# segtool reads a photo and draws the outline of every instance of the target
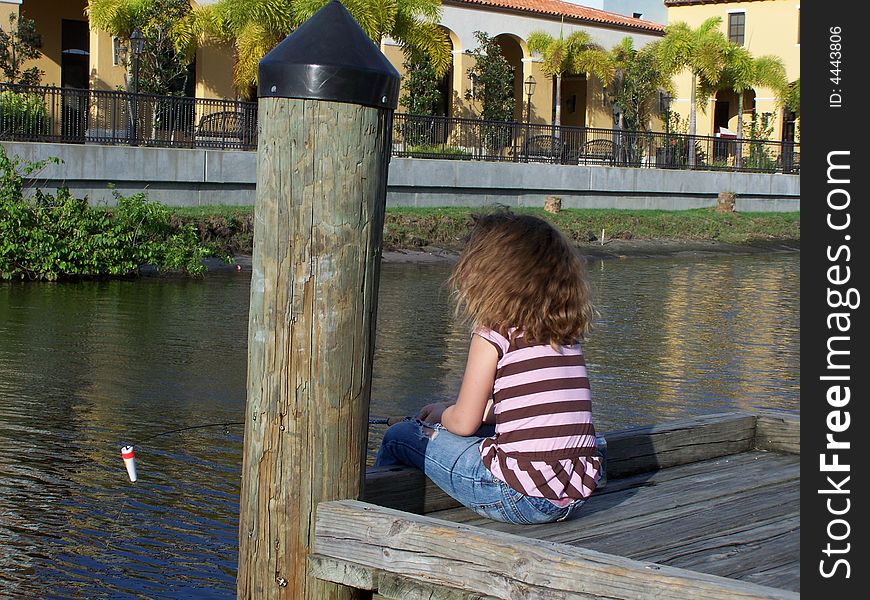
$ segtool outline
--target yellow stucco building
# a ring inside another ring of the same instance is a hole
[[[726,38],[747,48],[753,56],[774,55],[780,57],[785,64],[788,80],[792,83],[800,77],[800,0],[752,0],[734,1],[712,0],[664,0],[668,13],[668,23],[684,22],[695,28],[710,17],[722,17],[721,27]],[[760,88],[744,94],[743,108],[745,125],[751,121],[753,112],[759,117],[769,115],[773,128],[771,139],[793,141],[798,137],[794,113],[779,105],[772,90]],[[737,128],[737,97],[731,89],[718,92],[698,113],[697,133],[701,135],[714,135],[723,128],[735,133]],[[674,78],[676,93],[670,108],[686,119],[690,109],[691,76],[687,71]]]
[[[468,74],[474,59],[468,54],[478,46],[473,32],[480,30],[495,38],[514,70],[515,120],[523,121],[530,104],[522,83],[531,75],[537,82],[531,99],[531,122],[543,124],[552,123],[554,113],[552,81],[540,70],[540,58],[529,51],[526,41],[531,31],[544,30],[555,37],[578,30],[587,31],[592,40],[608,49],[628,35],[637,48],[663,36],[663,25],[559,0],[442,0],[443,10],[441,24],[451,41],[453,63],[442,84],[443,101],[441,111],[444,115],[477,117],[480,107],[466,96],[473,84]],[[15,11],[35,21],[43,40],[42,57],[34,62],[44,72],[43,83],[49,86],[111,90],[124,88],[127,77],[119,54],[125,50],[124,45],[105,32],[89,28],[86,14],[87,0],[0,0],[0,16]],[[613,124],[612,110],[605,98],[601,83],[594,78],[580,74],[565,77],[563,81],[561,116],[563,125],[611,128]],[[233,50],[229,44],[205,43],[196,52],[194,95],[199,98],[238,98],[232,84]],[[404,58],[400,48],[388,38],[381,49],[401,73]],[[192,0],[193,4],[210,4],[216,0]]]

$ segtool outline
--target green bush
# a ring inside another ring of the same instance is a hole
[[[0,133],[34,135],[49,134],[50,125],[43,99],[37,95],[26,93],[19,93],[9,90],[0,92]]]
[[[169,209],[160,203],[150,202],[143,193],[125,197],[116,192],[117,207],[107,210],[90,207],[86,199],[74,198],[65,187],[58,190],[56,196],[37,190],[30,200],[23,197],[23,176],[37,171],[50,162],[59,163],[57,158],[30,164],[8,156],[0,146],[0,270],[1,279],[55,280],[73,277],[128,276],[137,274],[142,265],[151,265],[162,271],[200,274],[206,269],[201,260],[212,253],[210,248],[200,242],[198,232],[192,225],[171,226]]]
[[[464,159],[472,158],[472,154],[468,151],[461,148],[447,146],[429,145],[416,145],[409,146],[407,152],[410,157],[429,158]]]

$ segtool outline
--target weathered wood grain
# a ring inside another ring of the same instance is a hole
[[[378,576],[379,572],[375,569],[346,561],[341,561],[318,554],[311,554],[308,558],[309,574],[318,579],[338,583],[361,590],[376,590],[378,586]]]
[[[483,593],[465,591],[421,581],[408,579],[391,573],[380,572],[378,582],[378,594],[390,600],[498,600]]]
[[[756,427],[756,434],[754,442],[754,446],[759,449],[800,454],[800,415],[770,410],[759,410],[757,414]]]
[[[772,568],[766,568],[759,572],[751,573],[744,577],[743,580],[768,586],[784,589],[791,589],[795,591],[800,591],[800,562],[791,561]]]
[[[705,463],[711,471],[707,473],[700,472],[690,479],[661,480],[657,478],[642,482],[651,484],[590,500],[578,519],[568,523],[568,527],[552,528],[562,535],[570,536],[572,543],[580,543],[611,534],[623,534],[633,539],[633,532],[648,526],[660,523],[669,523],[676,528],[695,519],[727,523],[726,517],[711,509],[718,507],[722,510],[735,508],[750,511],[770,503],[776,504],[778,491],[796,489],[800,466],[777,461],[767,463],[760,461],[732,461],[726,466],[714,458]],[[676,533],[671,537],[680,540]],[[752,497],[752,503],[747,502],[748,497]]]
[[[735,412],[709,415],[654,425],[634,428],[606,434],[608,443],[607,466],[608,478],[614,478],[674,466],[746,451],[750,448],[755,436],[755,415],[744,412]]]
[[[456,522],[472,524],[531,537],[549,539],[554,535],[564,535],[566,539],[582,539],[585,531],[597,532],[599,527],[631,527],[632,519],[653,517],[667,507],[677,510],[688,503],[688,511],[694,510],[693,501],[702,502],[721,495],[726,496],[767,485],[772,482],[793,480],[798,469],[785,473],[796,463],[793,457],[762,452],[752,452],[713,459],[649,473],[638,474],[610,482],[602,493],[593,495],[583,507],[578,519],[560,523],[522,526],[493,522],[463,508],[437,512],[437,517]],[[735,472],[745,473],[744,479],[735,476]]]
[[[366,473],[363,495],[363,499],[367,502],[417,514],[424,514],[461,506],[458,502],[442,490],[416,468],[394,466],[369,468]]]
[[[694,561],[692,570],[747,580],[749,576],[777,568],[778,563],[799,565],[798,533],[799,497],[800,460],[795,455],[753,451],[628,477],[611,482],[602,494],[593,496],[585,505],[577,519],[561,523],[529,526],[510,525],[483,519],[465,508],[442,511],[431,516],[458,523],[597,550],[630,558],[687,568],[681,561]],[[786,580],[778,573],[772,573],[770,580],[782,584],[773,586],[794,590],[799,589],[799,575]],[[735,570],[724,558],[726,554],[738,562],[745,560],[743,568]],[[768,544],[768,537],[777,540],[775,549]],[[712,556],[721,557],[722,561],[706,559]]]
[[[585,549],[457,524],[350,500],[322,503],[318,509],[314,551],[338,560],[353,562],[410,580],[475,592],[483,590],[495,598],[563,599],[576,598],[697,599],[797,598],[796,594],[781,590],[621,557]]]
[[[348,598],[348,593],[307,575],[307,557],[313,541],[313,524],[318,501],[359,497],[363,480],[386,179],[386,147],[389,134],[386,111],[346,103],[261,97],[252,273],[249,315],[247,404],[240,507],[238,597],[260,600],[276,598]]]
[[[735,578],[744,578],[745,574],[753,572],[759,567],[759,557],[763,557],[764,570],[790,564],[797,564],[795,557],[799,555],[800,516],[796,512],[786,517],[780,517],[754,527],[697,540],[681,549],[680,553],[674,553],[674,558],[661,562],[665,564]],[[792,590],[792,584],[799,582],[799,578],[783,587]]]

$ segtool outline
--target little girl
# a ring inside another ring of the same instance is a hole
[[[375,461],[376,466],[403,464],[418,467],[445,492],[480,515],[503,522],[529,524],[564,520],[574,515],[599,482],[601,466],[591,414],[591,396],[580,341],[590,329],[593,312],[583,261],[573,245],[549,223],[537,217],[501,211],[477,217],[469,240],[448,282],[457,300],[457,315],[469,321],[473,331],[464,376],[456,402],[428,404],[416,417],[389,427]]]

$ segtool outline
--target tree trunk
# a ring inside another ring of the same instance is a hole
[[[559,138],[561,132],[559,131],[561,124],[561,74],[557,73],[555,76],[556,85],[555,102],[555,119],[553,125],[554,137]]]
[[[691,81],[690,110],[689,120],[688,159],[688,164],[689,168],[694,168],[696,162],[695,149],[696,120],[697,116],[696,97],[697,76],[693,71]]]
[[[738,103],[736,141],[735,158],[735,165],[738,170],[742,167],[742,150],[743,116],[743,91],[737,94]]]

